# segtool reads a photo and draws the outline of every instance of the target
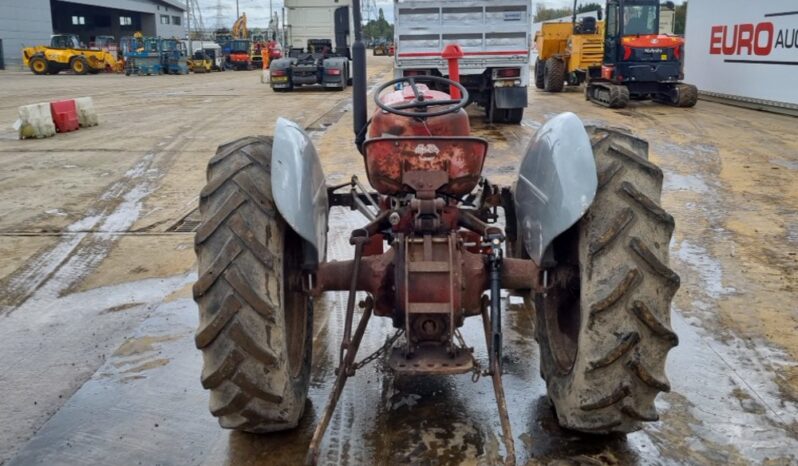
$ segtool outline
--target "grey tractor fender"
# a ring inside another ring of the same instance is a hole
[[[550,119],[537,132],[528,147],[520,168],[515,190],[515,199],[518,235],[529,257],[540,266],[546,250],[555,238],[573,225],[583,216],[594,201],[598,184],[596,166],[590,139],[581,120],[573,113],[567,112]]]
[[[323,262],[326,258],[326,248],[328,221],[328,201],[325,177],[320,160],[310,138],[303,129],[293,122],[283,118],[278,118],[275,129],[272,153],[271,182],[273,197],[278,211],[291,228],[295,232],[312,246],[315,260]]]

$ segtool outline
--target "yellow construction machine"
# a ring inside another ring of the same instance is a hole
[[[24,48],[22,52],[23,64],[31,69],[36,75],[57,74],[61,71],[72,70],[75,74],[82,75],[89,73],[94,74],[104,71],[116,72],[121,71],[122,65],[115,56],[106,50],[98,49],[89,49],[81,45],[77,36],[73,34],[58,34],[52,36],[50,44]]]
[[[561,92],[566,84],[578,86],[586,80],[588,68],[592,66],[600,66],[603,60],[604,46],[604,21],[601,21],[601,12],[597,11],[595,18],[591,16],[578,19],[575,14],[571,22],[554,22],[542,24],[541,30],[536,33],[535,41],[538,54],[534,72],[536,88],[550,92]]]

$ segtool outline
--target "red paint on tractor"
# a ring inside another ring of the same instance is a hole
[[[365,145],[367,173],[371,184],[380,194],[395,195],[407,190],[404,174],[411,171],[441,171],[447,173],[449,181],[439,192],[457,196],[466,194],[475,188],[480,179],[482,167],[487,153],[487,142],[479,138],[439,138],[429,137],[380,138],[367,141]]]

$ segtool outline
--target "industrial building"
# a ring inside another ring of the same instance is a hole
[[[21,49],[28,46],[48,43],[51,34],[70,33],[78,35],[82,43],[89,44],[98,35],[113,35],[116,39],[140,31],[145,35],[182,38],[186,36],[185,13],[185,2],[174,0],[3,0],[0,4],[0,68],[17,69],[21,66]]]

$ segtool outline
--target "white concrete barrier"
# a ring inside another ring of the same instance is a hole
[[[38,103],[29,105],[20,106],[18,110],[19,117],[14,126],[19,132],[19,139],[38,138],[44,138],[56,135],[56,128],[52,117],[49,103]]]
[[[82,97],[75,100],[80,127],[89,127],[98,125],[99,121],[98,116],[93,105],[93,101],[91,97]]]

